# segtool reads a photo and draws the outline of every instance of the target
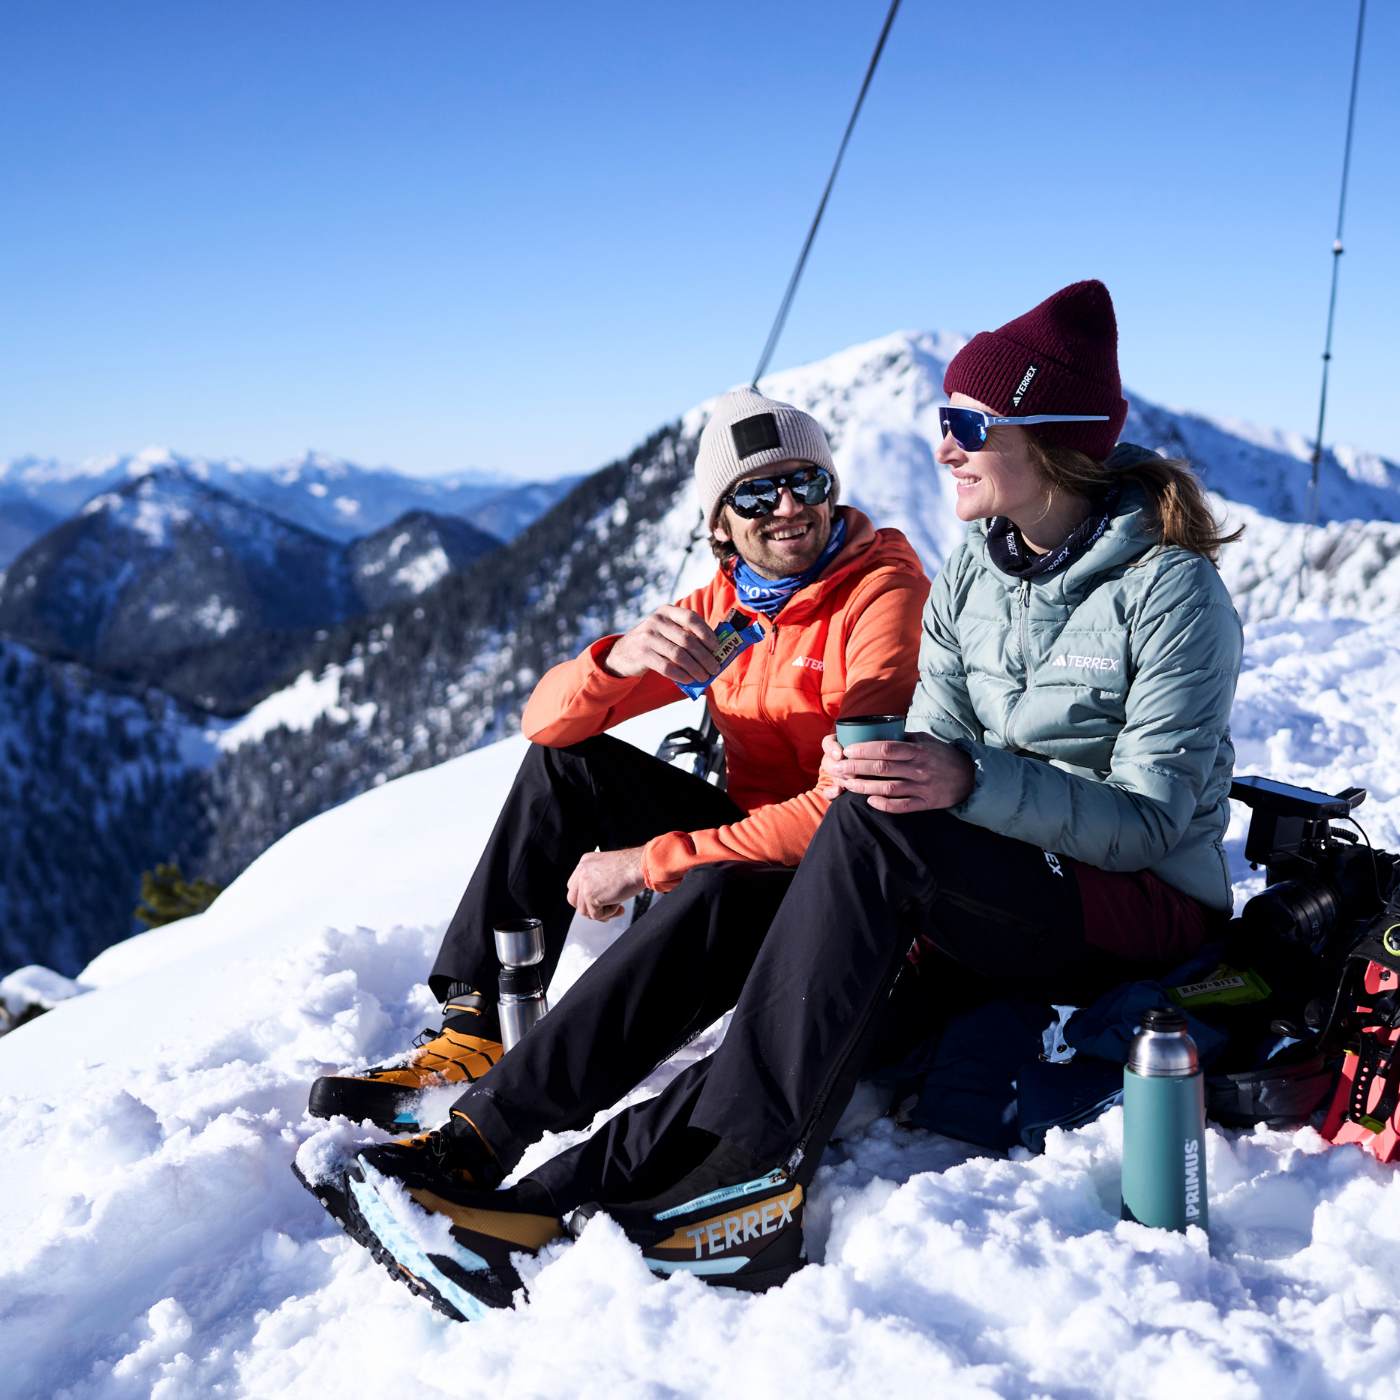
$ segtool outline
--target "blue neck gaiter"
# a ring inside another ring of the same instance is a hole
[[[834,523],[827,543],[817,561],[802,573],[784,578],[770,579],[758,574],[741,558],[736,558],[732,576],[740,603],[771,618],[781,609],[788,599],[819,576],[843,547],[846,537],[846,523],[844,517],[838,517]]]

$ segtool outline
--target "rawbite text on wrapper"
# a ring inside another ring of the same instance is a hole
[[[759,620],[735,609],[713,629],[720,645],[712,652],[721,672],[742,652],[763,638],[764,632]],[[702,682],[678,683],[680,689],[691,698],[697,698],[707,690],[714,677]]]

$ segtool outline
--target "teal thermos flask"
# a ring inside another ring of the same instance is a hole
[[[1186,1017],[1179,1011],[1165,1008],[1149,1010],[1131,1043],[1124,1079],[1122,1217],[1155,1227],[1182,1230],[1193,1224],[1208,1229],[1203,1080],[1196,1046],[1187,1032]]]

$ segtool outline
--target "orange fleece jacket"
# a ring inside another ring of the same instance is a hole
[[[793,866],[800,860],[829,803],[816,792],[822,740],[840,716],[906,712],[916,683],[922,609],[930,586],[916,554],[898,529],[875,529],[865,514],[842,506],[848,533],[847,544],[818,579],[794,595],[773,619],[763,618],[766,638],[746,650],[717,677],[707,692],[709,709],[724,740],[728,795],[748,814],[743,820],[708,830],[659,834],[644,847],[643,874],[649,888],[672,890],[690,868],[709,863],[737,860]],[[624,679],[608,673],[604,664],[618,634],[600,639],[575,658],[551,668],[535,688],[522,717],[522,731],[531,741],[556,748],[583,741],[629,718],[684,698],[674,683],[654,672]],[[678,601],[715,626],[739,603],[729,571],[721,567],[708,584]]]

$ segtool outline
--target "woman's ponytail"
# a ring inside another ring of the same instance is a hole
[[[1087,496],[1101,493],[1114,479],[1136,481],[1147,495],[1149,511],[1162,544],[1184,548],[1217,562],[1221,546],[1237,541],[1243,534],[1243,526],[1226,535],[1212,510],[1204,489],[1187,461],[1155,457],[1111,472],[1101,463],[1073,449],[1043,443],[1028,432],[1032,457],[1052,487]]]

